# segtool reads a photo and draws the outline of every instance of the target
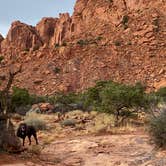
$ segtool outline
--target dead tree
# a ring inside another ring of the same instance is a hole
[[[0,91],[0,105],[1,109],[0,122],[0,131],[1,129],[0,138],[0,149],[2,149],[6,151],[12,152],[19,151],[21,147],[20,140],[16,137],[13,124],[12,123],[10,120],[10,118],[8,115],[9,112],[11,108],[11,98],[9,92],[10,94],[10,89],[14,80],[15,76],[19,73],[21,72],[22,66],[20,65],[15,68],[14,66],[11,68],[9,68],[9,73],[8,80],[4,89]]]
[[[15,71],[11,69],[9,69],[9,78],[5,88],[0,92],[0,103],[2,104],[0,104],[2,112],[2,114],[6,115],[9,111],[11,106],[11,100],[10,102],[9,92],[13,82],[14,78],[17,74],[21,72],[22,67],[20,64],[19,66]]]

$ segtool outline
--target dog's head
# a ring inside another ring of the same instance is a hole
[[[22,132],[26,132],[27,128],[27,125],[25,123],[21,123],[19,126],[20,131]]]

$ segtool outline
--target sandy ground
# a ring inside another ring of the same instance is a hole
[[[51,165],[60,166],[166,166],[166,152],[157,150],[154,148],[153,144],[150,144],[149,138],[146,134],[134,133],[135,134],[117,135],[90,136],[85,136],[69,138],[59,139],[55,141],[50,144],[43,146],[42,147],[41,153],[37,155],[33,155],[33,157],[26,158],[22,157],[26,154],[17,155],[0,154],[0,165],[3,166],[53,166]]]

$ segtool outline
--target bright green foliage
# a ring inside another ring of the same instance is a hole
[[[86,93],[84,94],[85,102],[85,106],[90,106],[95,110],[109,113],[115,115],[117,120],[118,121],[120,117],[126,118],[127,117],[132,115],[136,112],[130,109],[131,108],[145,107],[146,105],[146,100],[144,91],[144,87],[139,84],[134,85],[136,86],[131,86],[113,82],[111,81],[105,81],[103,82],[98,82],[95,87],[88,89]]]

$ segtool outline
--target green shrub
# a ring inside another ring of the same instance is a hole
[[[61,93],[57,94],[54,96],[54,102],[56,103],[60,103],[66,105],[73,103],[77,103],[78,97],[78,95],[74,93],[69,93],[67,94]]]
[[[30,103],[31,99],[31,98],[28,91],[26,89],[15,87],[13,87],[12,100],[12,106],[15,107],[23,105],[28,105]]]
[[[72,119],[67,119],[61,122],[62,127],[63,126],[68,126],[75,127],[76,123],[76,120]]]
[[[80,39],[82,40],[77,41],[77,44],[81,46],[88,45],[89,43],[89,41],[88,40],[84,40]]]
[[[124,15],[122,19],[122,23],[123,25],[127,24],[129,20],[129,16],[125,15]]]
[[[121,42],[117,40],[114,42],[115,46],[121,46]]]
[[[38,96],[34,94],[33,93],[30,97],[30,103],[28,103],[32,105],[33,104],[45,102],[48,102],[48,97],[46,96]]]
[[[64,42],[63,41],[62,46],[66,47],[64,46],[67,46],[67,44],[68,43]]]
[[[61,71],[60,68],[56,67],[55,67],[53,70],[55,74],[61,73],[59,72]]]
[[[145,96],[144,87],[140,84],[136,84],[135,86],[131,86],[113,82],[114,81],[105,81],[101,82],[98,82],[95,87],[89,88],[84,94],[84,103],[86,108],[90,106],[93,110],[100,111],[112,114],[116,117],[117,123],[119,123],[119,121],[128,117],[135,116],[136,110],[138,109],[129,109],[132,108],[145,107],[146,105],[146,100]]]
[[[58,48],[60,46],[59,43],[56,43],[55,46],[55,48]]]
[[[122,19],[122,22],[124,29],[127,29],[128,27],[129,16],[128,15],[124,15]]]
[[[157,96],[161,98],[162,98],[162,100],[166,102],[166,87],[163,87],[159,89],[156,93]]]
[[[160,116],[154,117],[150,120],[150,124],[149,127],[150,133],[154,141],[157,146],[166,148],[166,110],[165,110],[158,115]]]
[[[104,38],[101,36],[99,36],[95,39],[98,41],[102,40]]]
[[[26,114],[24,121],[26,124],[34,126],[36,130],[45,130],[46,128],[46,124],[44,120],[42,119],[41,115],[33,112],[30,112]]]

